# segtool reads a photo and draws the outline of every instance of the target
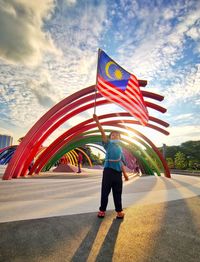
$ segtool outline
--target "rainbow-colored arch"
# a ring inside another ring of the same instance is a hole
[[[71,118],[86,110],[94,107],[95,92],[95,86],[93,85],[74,93],[57,104],[38,120],[32,128],[31,128],[17,148],[5,171],[3,178],[6,180],[25,176],[28,171],[28,167],[40,149],[43,142],[62,124]],[[57,154],[62,151],[62,147],[67,145],[75,140],[78,136],[80,141],[84,139],[87,135],[85,132],[97,126],[93,121],[93,119],[89,119],[69,129],[44,150],[37,159],[30,172],[31,173],[37,173],[44,168],[47,163]],[[132,119],[129,113],[125,112],[126,113],[118,113],[99,116],[100,120],[112,119],[101,123],[104,125],[110,127],[120,128],[125,130],[126,132],[127,128],[124,124],[125,123],[141,125],[138,121]],[[161,154],[152,142],[147,138],[136,130],[131,130],[138,136],[137,140],[142,144],[147,142],[150,149],[152,149],[152,153],[155,154],[162,164],[162,168],[166,177],[170,177],[170,172],[166,163]],[[170,126],[165,122],[150,115],[150,123],[146,126],[168,136],[169,132],[163,128]],[[164,97],[147,91],[142,91],[143,96],[159,101],[162,101]],[[156,104],[146,101],[145,102],[147,106],[162,113],[166,113],[166,109]],[[103,99],[101,95],[97,93],[96,100],[96,106],[98,106],[110,103],[108,100]],[[112,120],[115,116],[123,118],[123,120]],[[95,143],[96,137],[93,142]],[[157,126],[158,123],[161,126]]]

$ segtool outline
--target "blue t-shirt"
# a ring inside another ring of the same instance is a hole
[[[122,170],[122,162],[125,162],[125,158],[124,157],[121,146],[117,143],[112,143],[109,139],[108,142],[102,142],[103,146],[106,150],[106,155],[105,159],[104,168],[111,168],[117,171],[121,172]]]

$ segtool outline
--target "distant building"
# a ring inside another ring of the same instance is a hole
[[[8,146],[11,146],[13,142],[13,137],[12,137],[8,135],[0,135],[0,149]]]

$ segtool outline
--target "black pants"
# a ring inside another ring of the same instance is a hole
[[[111,190],[112,189],[113,196],[115,207],[116,212],[118,212],[122,211],[122,203],[121,199],[122,191],[122,172],[119,172],[111,168],[105,168],[103,172],[102,184],[101,193],[101,203],[100,210],[102,211],[106,211],[107,206],[108,202],[108,197]]]

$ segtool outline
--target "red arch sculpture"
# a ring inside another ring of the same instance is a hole
[[[68,143],[75,137],[82,134],[83,132],[91,129],[92,128],[96,127],[96,124],[88,124],[89,120],[91,122],[94,120],[90,119],[89,119],[75,126],[64,133],[59,137],[52,143],[48,147],[46,152],[43,152],[34,165],[30,172],[31,175],[34,171],[35,173],[39,173],[48,161],[51,158],[66,144]],[[155,145],[146,137],[138,131],[132,128],[128,127],[125,128],[129,130],[133,131],[140,137],[144,139],[153,149],[156,152],[162,163],[165,171],[165,175],[166,177],[170,177],[170,173],[167,165],[162,155]],[[127,120],[113,120],[111,121],[103,122],[100,124],[105,125],[114,126],[122,128],[124,128],[124,127],[121,123],[127,123]],[[112,113],[114,114],[102,115],[104,116],[99,116],[99,119],[102,119],[115,116],[119,114],[115,113]],[[118,113],[121,114],[129,114],[127,113]],[[131,123],[133,122],[132,120]]]
[[[57,104],[51,109],[40,119],[36,123],[30,130],[19,145],[7,167],[4,174],[3,179],[7,179],[16,178],[20,176],[24,176],[26,173],[29,165],[42,144],[51,133],[63,123],[68,119],[83,111],[93,107],[94,103],[87,104],[81,107],[80,106],[86,103],[94,100],[94,95],[89,95],[95,91],[95,86],[93,85],[77,92],[71,95],[63,100]],[[160,101],[164,98],[162,96],[146,91],[142,91],[144,97],[149,97],[156,100]],[[158,105],[154,104],[150,102],[146,102],[147,107],[150,107],[162,113],[166,112],[166,109]],[[100,99],[100,100],[96,102],[97,106],[106,104],[111,102],[105,100],[101,100],[101,94],[97,94],[97,99]],[[153,128],[168,135],[168,132],[159,127],[149,124],[149,127]],[[157,120],[157,123],[162,122],[161,120]],[[72,112],[67,114],[70,110]],[[155,118],[151,118],[152,121]]]

